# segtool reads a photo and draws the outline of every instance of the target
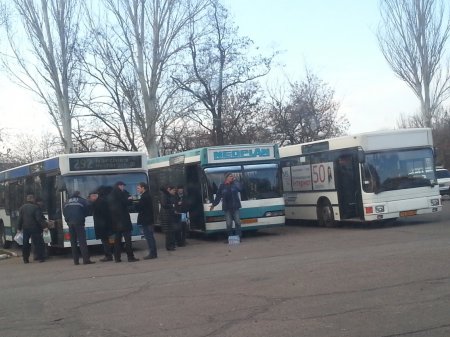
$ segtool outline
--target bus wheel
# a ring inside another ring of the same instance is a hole
[[[319,225],[319,226],[326,227],[333,227],[335,223],[333,209],[329,201],[327,200],[318,205],[317,212],[317,217]]]

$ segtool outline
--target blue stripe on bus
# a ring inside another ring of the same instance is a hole
[[[284,227],[284,223],[280,224],[268,224],[263,226],[259,225],[251,226],[246,225],[241,227],[242,232],[243,231],[262,230],[269,228],[271,228]],[[209,234],[216,233],[225,232],[226,230],[224,227],[223,229],[205,230],[205,233]]]
[[[47,171],[54,170],[59,168],[59,159],[57,156],[56,158],[52,158],[45,161],[44,163],[44,167],[45,171]]]
[[[85,229],[86,235],[86,239],[89,240],[97,240],[94,227],[86,227]],[[134,236],[141,236],[142,234],[141,230],[137,224],[133,223],[132,226],[132,231],[131,235]],[[67,228],[64,229],[64,234],[69,233],[69,229]]]
[[[285,206],[283,205],[274,205],[272,206],[253,207],[251,208],[241,208],[240,211],[240,215],[241,219],[250,218],[255,218],[264,217],[265,213],[271,211],[284,211]],[[223,216],[224,212],[220,210],[216,210],[218,211],[206,211],[206,216]]]

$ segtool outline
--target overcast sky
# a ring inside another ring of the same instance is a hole
[[[394,128],[398,119],[401,114],[411,114],[418,111],[418,101],[406,84],[396,77],[382,56],[375,35],[379,19],[378,0],[276,0],[223,0],[230,10],[239,28],[240,34],[252,38],[263,51],[278,50],[283,51],[277,61],[284,64],[284,68],[277,68],[271,75],[271,79],[278,78],[282,81],[286,73],[291,80],[303,80],[305,66],[336,91],[335,99],[341,104],[340,113],[346,116],[350,122],[349,133],[355,133],[390,128]],[[1,122],[0,126],[13,130],[50,130],[56,133],[45,110],[35,102],[31,94],[10,83],[3,73],[0,82],[0,106]]]

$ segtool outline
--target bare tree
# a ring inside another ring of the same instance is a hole
[[[10,20],[6,26],[7,36],[14,56],[3,55],[3,60],[8,72],[18,84],[36,94],[46,106],[54,124],[57,128],[66,153],[73,152],[71,123],[74,115],[76,99],[82,87],[81,76],[78,65],[78,55],[81,51],[79,41],[80,28],[79,24],[81,12],[79,2],[72,0],[42,0],[38,1],[24,0],[13,0],[20,22],[13,26]],[[23,44],[23,34],[16,32],[13,28],[18,28],[19,24],[23,28],[29,44]],[[29,50],[22,49],[29,46]]]
[[[8,147],[7,154],[3,159],[10,163],[15,164],[15,166],[29,163],[57,155],[64,152],[64,149],[62,148],[57,136],[53,135],[49,133],[45,133],[40,136],[35,136],[28,133],[20,133],[16,134],[11,134],[7,136],[9,146]]]
[[[227,91],[231,89],[253,81],[268,74],[274,55],[263,57],[259,55],[251,56],[253,43],[249,38],[238,36],[237,28],[230,19],[228,11],[216,0],[210,0],[209,13],[202,22],[191,21],[191,33],[189,39],[189,44],[192,63],[187,64],[183,69],[183,73],[173,77],[181,89],[189,93],[210,115],[209,121],[203,125],[210,128],[214,145],[220,145],[225,143],[223,128],[224,97]]]
[[[106,6],[115,19],[117,26],[110,27],[112,32],[118,37],[127,49],[131,67],[138,83],[139,95],[133,102],[142,106],[138,109],[134,109],[135,119],[150,157],[158,156],[158,145],[157,123],[161,115],[166,111],[174,98],[174,92],[173,87],[165,86],[170,76],[170,72],[178,55],[186,48],[186,40],[182,38],[186,27],[191,18],[196,17],[203,8],[204,0],[155,0],[151,1],[133,0],[104,0]]]
[[[444,0],[413,0],[409,1],[399,0],[381,0],[380,4],[381,20],[377,35],[382,53],[394,72],[411,88],[420,101],[421,115],[425,126],[430,127],[432,126],[435,111],[440,107],[443,101],[450,97],[450,76],[448,64],[442,65],[445,54],[445,46],[448,40],[450,31],[450,15],[445,9]]]
[[[338,116],[339,103],[334,100],[334,91],[325,83],[307,69],[305,81],[290,83],[288,92],[282,88],[276,93],[272,90],[270,97],[271,100],[269,104],[270,118],[274,140],[281,145],[296,144],[315,140],[324,139],[344,134],[348,128],[349,122],[345,116]]]
[[[91,43],[87,48],[87,52],[83,61],[83,70],[88,75],[86,83],[86,92],[79,102],[86,114],[77,120],[78,124],[76,135],[78,145],[86,149],[93,149],[99,143],[108,148],[137,151],[140,147],[141,139],[135,118],[142,118],[142,114],[136,74],[130,68],[130,52],[119,42],[115,36],[111,36],[106,28],[100,29],[90,17],[90,39]],[[143,121],[140,125],[145,124]]]

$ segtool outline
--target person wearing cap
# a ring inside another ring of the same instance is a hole
[[[131,238],[132,226],[130,215],[128,210],[128,206],[131,202],[131,197],[125,189],[126,184],[122,181],[118,181],[111,192],[108,196],[108,202],[111,218],[111,224],[114,235],[114,256],[115,262],[121,262],[121,254],[122,246],[121,248],[122,237],[124,238],[125,244],[125,250],[128,258],[128,262],[135,262],[140,259],[135,258],[132,248]]]
[[[240,213],[239,210],[241,207],[241,202],[238,193],[242,191],[241,185],[235,181],[235,178],[233,174],[228,172],[224,176],[224,182],[219,185],[215,200],[213,202],[210,207],[210,211],[211,210],[222,201],[222,210],[224,211],[228,236],[233,235],[233,230],[232,225],[234,219],[235,227],[235,231],[234,235],[241,237],[242,234],[241,229]]]
[[[89,209],[87,200],[81,197],[79,191],[74,191],[70,198],[64,203],[63,214],[69,228],[71,247],[74,264],[79,266],[79,254],[77,245],[79,245],[80,250],[83,261],[83,264],[92,264],[96,262],[91,261],[87,245],[85,226],[85,218],[88,214]]]

